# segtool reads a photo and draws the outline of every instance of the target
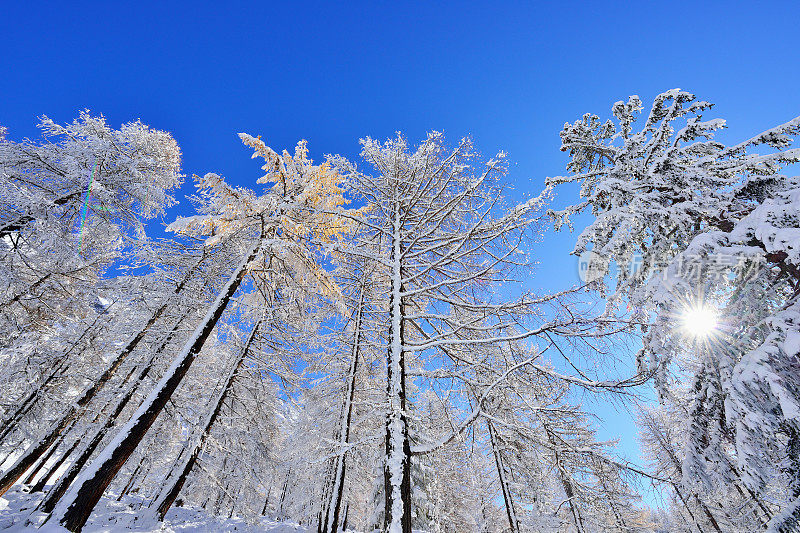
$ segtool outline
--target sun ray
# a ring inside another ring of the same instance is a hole
[[[683,329],[689,335],[696,338],[707,338],[715,334],[719,326],[718,315],[716,311],[713,307],[706,305],[700,304],[687,307],[683,312],[682,317]]]

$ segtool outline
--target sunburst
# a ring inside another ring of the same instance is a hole
[[[683,311],[681,317],[682,326],[685,333],[697,340],[703,340],[708,339],[719,332],[719,319],[717,311],[714,307],[700,303],[701,304],[689,305]]]

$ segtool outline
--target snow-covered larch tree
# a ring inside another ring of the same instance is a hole
[[[107,293],[101,280],[110,263],[121,256],[129,237],[138,245],[144,236],[144,221],[160,213],[175,201],[167,192],[181,183],[180,150],[170,134],[154,130],[138,122],[123,125],[119,131],[110,128],[102,117],[96,118],[83,111],[78,119],[64,127],[43,116],[40,126],[44,133],[42,142],[0,140],[0,263],[5,297],[0,310],[0,349],[23,356],[17,361],[43,367],[53,365],[17,397],[17,402],[3,414],[0,432],[4,438],[15,429],[56,383],[63,380],[72,362],[86,362],[84,336],[89,343],[96,335],[95,324],[106,322],[98,315],[83,332],[64,327],[92,314],[100,293]],[[17,460],[0,476],[0,494],[4,493],[35,461],[63,437],[63,430],[73,422],[78,411],[69,407],[41,438],[35,437],[31,446],[20,446]],[[123,351],[75,403],[84,408],[132,350]],[[44,350],[60,328],[77,337],[77,341],[53,353],[50,362],[35,355]],[[39,347],[27,361],[25,346],[33,340]]]
[[[410,377],[449,381],[467,376],[453,370],[462,364],[454,356],[474,348],[533,337],[573,322],[573,317],[559,317],[550,323],[539,313],[541,300],[524,291],[513,297],[505,284],[516,268],[528,264],[523,250],[527,232],[534,227],[547,192],[515,207],[506,205],[500,180],[505,173],[505,154],[501,154],[483,164],[467,138],[452,149],[446,148],[442,134],[433,132],[413,150],[402,135],[383,144],[369,138],[362,141],[362,157],[375,169],[375,175],[368,175],[340,156],[328,160],[347,180],[349,193],[367,207],[353,219],[358,229],[350,241],[333,247],[338,253],[362,257],[378,266],[376,276],[385,281],[378,289],[385,303],[381,304],[386,371],[383,504],[384,529],[390,533],[412,531],[412,456],[416,453],[429,453],[455,440],[480,417],[480,406],[465,416],[440,440],[421,434],[411,434]],[[501,382],[515,370],[511,368],[496,381]],[[530,361],[520,361],[519,369]]]
[[[127,237],[144,238],[144,222],[176,202],[168,193],[183,182],[180,172],[181,152],[169,133],[152,129],[138,121],[125,124],[118,130],[111,128],[102,116],[94,117],[84,110],[76,120],[63,126],[46,117],[41,118],[42,141],[0,139],[0,277],[4,280],[0,286],[0,342],[5,342],[18,330],[41,329],[59,317],[59,313],[71,314],[82,300],[81,290],[97,281],[109,263],[119,255]]]
[[[180,383],[244,280],[267,255],[291,265],[298,283],[335,295],[336,287],[318,264],[312,242],[329,242],[347,230],[348,225],[339,215],[330,213],[340,210],[345,201],[337,184],[341,178],[326,165],[316,165],[309,159],[304,142],[299,143],[294,155],[274,152],[258,138],[241,134],[244,143],[254,149],[254,157],[262,157],[266,162],[263,168],[267,174],[257,181],[270,185],[264,194],[258,195],[249,190],[230,186],[215,173],[195,178],[201,191],[199,215],[178,220],[170,226],[171,230],[188,235],[207,236],[206,245],[224,244],[240,250],[240,260],[195,330],[159,381],[130,419],[92,463],[85,468],[53,511],[52,518],[70,530],[80,530],[105,490],[141,441]]]

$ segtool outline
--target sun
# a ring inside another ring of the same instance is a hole
[[[717,312],[714,308],[704,305],[696,305],[698,306],[687,307],[682,314],[683,329],[691,336],[698,338],[707,338],[713,335],[717,330],[719,325]]]

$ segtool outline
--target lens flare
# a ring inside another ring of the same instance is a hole
[[[703,305],[688,307],[683,313],[682,319],[684,330],[691,336],[698,338],[706,338],[714,334],[717,330],[719,325],[717,312],[714,308]]]

